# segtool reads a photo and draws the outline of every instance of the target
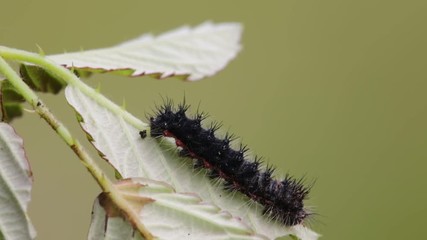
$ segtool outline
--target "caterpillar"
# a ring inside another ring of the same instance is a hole
[[[175,139],[175,143],[180,149],[180,155],[194,159],[194,167],[208,169],[210,177],[223,179],[225,189],[240,192],[263,206],[263,214],[288,226],[300,224],[311,214],[304,206],[304,201],[307,197],[311,187],[304,186],[302,179],[295,179],[287,174],[282,180],[273,179],[274,168],[270,166],[261,167],[262,160],[256,156],[253,160],[249,160],[247,154],[248,150],[247,146],[240,144],[239,149],[234,149],[229,145],[236,138],[231,134],[227,134],[222,138],[218,138],[216,133],[221,125],[217,123],[213,123],[207,128],[202,127],[202,121],[208,117],[203,113],[197,113],[192,117],[187,117],[187,111],[191,107],[184,102],[175,107],[171,100],[156,108],[154,115],[149,116],[151,130],[150,133],[152,137],[170,137]],[[144,139],[147,135],[147,131],[141,131],[140,136]]]

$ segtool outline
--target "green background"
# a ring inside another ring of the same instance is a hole
[[[281,174],[290,173],[298,177],[305,176],[309,181],[317,180],[308,203],[318,213],[311,226],[327,239],[422,239],[426,236],[427,194],[426,160],[427,126],[426,66],[427,46],[427,1],[303,1],[299,0],[263,1],[66,1],[0,0],[0,44],[37,52],[36,43],[48,54],[109,46],[147,32],[160,33],[185,24],[196,25],[209,19],[217,22],[234,21],[243,23],[245,28],[242,42],[244,49],[226,69],[215,76],[199,82],[191,83],[173,79],[129,78],[107,75],[97,75],[87,81],[91,86],[101,86],[102,93],[119,103],[125,99],[129,111],[142,119],[164,95],[179,101],[185,95],[189,101],[207,112],[250,146],[252,152],[264,156],[268,162],[278,166],[277,172]],[[12,123],[23,137],[35,178],[30,214],[38,232],[38,239],[86,239],[92,203],[99,192],[99,188],[71,151],[35,113],[26,113],[25,117]],[[41,95],[51,109],[83,142],[87,142],[76,121],[73,113],[62,96]],[[111,173],[107,165],[100,159],[101,164]]]

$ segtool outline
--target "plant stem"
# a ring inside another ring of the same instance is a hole
[[[104,192],[107,193],[110,198],[119,209],[123,211],[130,220],[146,239],[153,239],[153,237],[143,224],[139,220],[138,213],[134,212],[130,206],[117,189],[78,141],[73,137],[69,131],[50,111],[41,100],[23,81],[19,76],[8,64],[1,56],[4,53],[0,51],[0,71],[25,99],[35,110],[56,132],[74,152],[79,158],[83,164],[95,179]],[[51,68],[51,73],[57,75],[55,71],[58,69],[62,69],[72,75],[69,71],[61,67]]]
[[[97,92],[92,88],[83,83],[80,79],[67,69],[59,65],[40,55],[32,53],[17,49],[1,46],[0,47],[0,55],[6,59],[10,59],[34,64],[43,68],[51,74],[56,77],[63,80],[69,84],[74,86],[84,93],[89,96],[102,106],[103,106],[119,116],[122,116],[128,122],[134,126],[139,129],[147,129],[148,125],[142,122],[128,112],[124,110],[111,101],[107,98]]]

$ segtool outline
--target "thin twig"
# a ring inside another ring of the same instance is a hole
[[[139,219],[138,213],[134,212],[131,207],[101,169],[78,141],[78,140],[73,137],[69,131],[50,111],[41,100],[24,82],[20,77],[1,56],[3,52],[0,52],[0,71],[34,109],[52,128],[66,143],[78,157],[97,182],[104,192],[108,194],[110,198],[114,203],[131,221],[144,237],[146,239],[152,239],[154,238]]]

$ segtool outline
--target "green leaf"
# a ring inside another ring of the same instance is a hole
[[[14,118],[22,116],[23,112],[21,104],[26,101],[24,99],[16,90],[10,83],[8,80],[2,80],[0,83],[0,101],[1,113],[2,113],[1,117],[1,121],[6,122],[11,122]]]
[[[89,96],[72,86],[68,86],[65,91],[66,99],[81,117],[81,125],[96,149],[120,174],[124,178],[143,177],[169,183],[179,192],[187,192],[196,193],[205,201],[210,202],[222,209],[241,219],[258,234],[265,236],[269,239],[273,239],[291,234],[295,235],[304,240],[312,240],[317,239],[318,235],[302,225],[286,227],[282,224],[273,222],[263,216],[262,211],[262,206],[253,202],[249,203],[247,198],[241,194],[226,192],[220,184],[213,184],[207,176],[204,170],[194,171],[191,161],[181,158],[177,155],[175,144],[166,140],[160,143],[156,140],[148,136],[144,139],[140,138],[139,131],[144,129],[134,127],[147,125],[143,123],[132,123],[122,114],[110,111],[94,100],[95,96]]]
[[[11,126],[5,123],[0,123],[0,210],[0,231],[1,239],[12,240],[25,240],[34,239],[36,235],[35,231],[27,215],[27,208],[31,198],[32,178],[32,174],[23,146],[23,140],[19,137]]]
[[[62,88],[66,86],[66,84],[64,81],[54,77],[43,69],[37,66],[30,65],[26,65],[22,64],[19,69],[21,77],[26,84],[35,91],[51,93],[56,94],[61,91]],[[15,118],[19,117],[23,115],[23,110],[22,103],[25,102],[24,98],[18,92],[9,82],[7,79],[0,79],[0,95],[1,119],[4,122],[11,122]]]
[[[194,28],[184,27],[171,31],[155,37],[150,34],[145,34],[138,38],[125,42],[113,47],[100,49],[46,56],[51,60],[68,68],[78,69],[82,71],[99,72],[113,72],[128,76],[134,76],[149,75],[160,78],[164,78],[174,76],[179,76],[190,81],[199,80],[205,77],[211,76],[225,67],[237,54],[241,50],[240,41],[242,26],[237,23],[229,23],[215,24],[208,22]]]
[[[26,65],[22,64],[20,67],[20,72],[22,79],[26,82],[29,87],[36,91],[57,94],[66,84],[64,81],[53,76],[43,69],[37,66],[30,65]]]
[[[229,213],[221,211],[218,207],[205,202],[194,194],[184,193],[178,193],[169,185],[159,182],[142,178],[135,178],[121,181],[115,185],[139,218],[137,221],[142,221],[149,232],[158,239],[176,240],[187,239],[202,239],[207,237],[210,239],[265,239],[264,237],[258,236],[247,226],[238,219],[232,217]],[[142,239],[139,233],[137,233],[121,214],[121,213],[109,199],[107,193],[102,193],[97,199],[94,204],[91,227],[89,233],[89,240],[110,239],[121,239],[125,240]]]

